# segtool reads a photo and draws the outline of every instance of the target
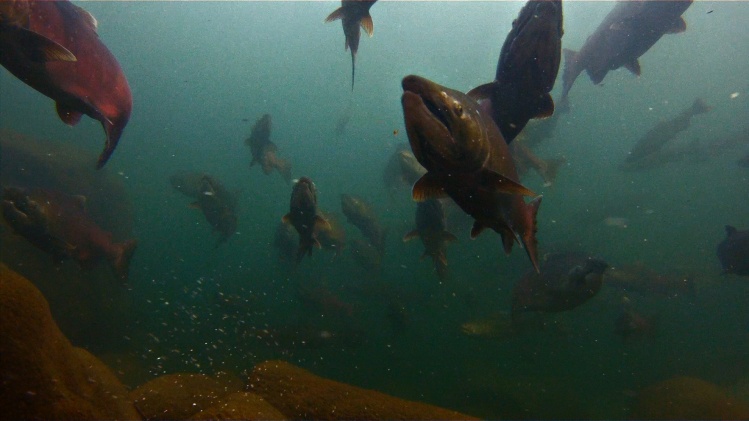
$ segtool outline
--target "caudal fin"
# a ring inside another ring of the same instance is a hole
[[[117,277],[124,282],[126,282],[128,278],[130,262],[137,246],[137,240],[130,240],[123,243],[115,245],[116,249],[116,252],[111,261],[111,265]]]
[[[536,236],[537,228],[537,214],[542,200],[542,196],[538,196],[526,205],[524,219],[525,217],[524,231],[522,234],[522,239],[523,245],[537,273],[540,273],[540,267],[538,259],[538,248]]]

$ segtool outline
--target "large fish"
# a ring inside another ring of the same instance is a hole
[[[137,240],[129,240],[122,243],[113,243],[111,233],[100,228],[85,211],[85,199],[81,196],[72,196],[56,191],[39,189],[27,190],[12,187],[8,187],[3,190],[2,209],[5,220],[16,233],[22,236],[38,248],[50,254],[57,259],[73,258],[84,268],[91,268],[102,260],[108,261],[116,276],[123,280],[127,280],[130,262],[137,244]]]
[[[644,159],[658,152],[671,140],[679,133],[687,129],[693,116],[708,112],[711,108],[703,100],[698,98],[693,103],[691,106],[672,119],[665,121],[659,123],[647,132],[635,145],[625,160],[625,167],[634,165],[639,161]]]
[[[449,196],[467,213],[475,219],[470,237],[476,237],[484,228],[491,228],[501,235],[505,251],[509,254],[515,240],[524,246],[535,269],[539,271],[537,254],[536,227],[536,216],[541,200],[540,196],[527,205],[522,196],[535,194],[517,182],[518,177],[506,143],[495,123],[486,113],[481,112],[478,103],[464,93],[441,86],[424,78],[411,75],[402,80],[403,91],[402,102],[405,124],[413,153],[428,172],[417,181],[412,190],[414,200],[418,201]]]
[[[314,246],[321,247],[320,243],[316,237],[316,232],[324,226],[329,226],[328,222],[318,214],[316,188],[312,180],[307,177],[302,177],[295,184],[292,191],[290,203],[290,212],[283,216],[282,221],[293,226],[299,234],[299,246],[297,254],[297,264],[307,254],[311,255]]]
[[[749,276],[749,230],[738,230],[732,226],[728,225],[725,227],[726,233],[726,237],[717,247],[717,254],[725,273],[729,273],[744,276]]]
[[[272,124],[271,115],[265,114],[256,122],[252,130],[250,137],[247,138],[245,142],[250,148],[252,156],[251,167],[260,162],[263,171],[266,175],[270,174],[275,168],[288,184],[291,180],[291,166],[288,161],[278,158],[276,154],[278,148],[270,139]]]
[[[512,29],[506,38],[501,51],[494,81],[477,87],[470,91],[468,95],[479,101],[488,100],[487,106],[506,142],[510,143],[523,129],[530,119],[550,117],[554,111],[554,104],[550,94],[555,82],[561,61],[561,40],[563,32],[562,0],[529,0],[521,10],[518,16],[513,22]]]
[[[650,49],[665,33],[681,33],[686,30],[686,24],[681,16],[691,4],[692,0],[640,0],[636,1],[618,1],[594,32],[587,39],[580,51],[564,50],[565,66],[563,74],[563,84],[562,103],[566,104],[568,94],[574,82],[580,73],[585,70],[595,85],[600,84],[609,71],[624,67],[639,76],[641,71],[638,59]]]
[[[601,289],[604,271],[608,268],[608,264],[603,261],[581,253],[556,253],[548,256],[543,264],[541,273],[528,272],[514,287],[512,295],[512,314],[529,311],[554,312],[567,311],[579,306],[597,294]]]
[[[403,237],[403,241],[409,241],[417,237],[421,239],[425,249],[422,258],[428,256],[432,258],[435,269],[440,279],[445,280],[448,275],[448,263],[446,254],[447,244],[458,240],[455,236],[446,230],[446,219],[444,209],[442,203],[436,199],[430,199],[417,203],[415,219],[416,228],[408,233]]]
[[[354,89],[355,67],[355,60],[359,45],[360,39],[360,25],[370,37],[373,35],[373,21],[368,11],[377,0],[342,0],[342,6],[334,11],[326,18],[325,22],[331,22],[341,18],[345,39],[345,49],[350,50],[352,61],[352,79],[351,88]]]
[[[55,101],[58,115],[64,123],[72,126],[77,124],[83,114],[100,121],[106,133],[105,147],[98,159],[97,168],[103,167],[114,151],[130,116],[132,105],[132,96],[127,80],[117,60],[100,40],[96,31],[97,23],[94,17],[83,9],[65,0],[53,1],[31,1],[27,2],[29,12],[27,22],[22,28],[46,38],[62,46],[74,55],[76,61],[64,60],[41,61],[28,53],[28,49],[17,37],[7,36],[5,29],[0,37],[0,63],[14,75],[33,88]]]

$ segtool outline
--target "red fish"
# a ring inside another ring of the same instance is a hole
[[[83,9],[67,1],[32,1],[18,2],[28,8],[28,18],[20,26],[26,34],[31,32],[62,46],[75,56],[75,61],[53,60],[39,60],[28,54],[22,39],[7,32],[5,28],[0,27],[0,63],[14,75],[31,87],[55,101],[58,115],[64,123],[72,126],[77,124],[83,113],[101,122],[106,134],[105,147],[98,159],[97,168],[103,167],[112,154],[129,119],[132,107],[132,96],[127,80],[117,60],[100,40],[96,31],[97,23],[94,17]]]
[[[121,280],[127,280],[129,265],[137,244],[136,240],[131,240],[121,243],[113,243],[111,233],[100,228],[85,212],[84,201],[81,196],[72,196],[56,191],[37,189],[27,191],[17,188],[5,188],[3,193],[2,208],[4,218],[14,231],[25,238],[35,246],[59,259],[73,258],[84,268],[90,268],[102,260],[107,260],[115,273]]]

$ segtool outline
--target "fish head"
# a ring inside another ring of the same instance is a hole
[[[292,203],[298,206],[313,204],[313,205],[317,203],[316,194],[316,188],[314,183],[309,177],[301,177],[294,185],[292,193]]]
[[[465,172],[479,171],[489,157],[490,147],[485,120],[481,114],[477,103],[462,92],[447,88],[422,77],[411,75],[404,78],[402,82],[403,91],[402,102],[405,124],[411,148],[417,160],[429,171],[448,172],[456,171]]]
[[[43,230],[46,225],[46,219],[43,208],[35,201],[30,198],[25,190],[13,187],[7,187],[3,189],[2,204],[2,213],[7,223],[16,230],[28,232],[31,229],[36,229]]]
[[[366,214],[368,210],[368,206],[366,202],[359,197],[347,194],[341,194],[341,204],[344,214],[349,215],[361,215]]]

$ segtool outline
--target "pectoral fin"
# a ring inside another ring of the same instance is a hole
[[[555,110],[555,106],[552,98],[550,94],[547,93],[542,96],[538,112],[535,116],[535,118],[547,118],[552,116]]]
[[[340,19],[342,19],[343,15],[343,9],[344,8],[340,7],[330,14],[325,20],[326,23],[334,21]]]
[[[490,99],[493,95],[495,89],[494,82],[490,82],[476,87],[469,91],[467,95],[476,101],[486,100]]]
[[[412,189],[412,196],[414,201],[418,202],[422,202],[428,199],[433,198],[437,199],[444,198],[448,196],[444,189],[445,181],[446,181],[444,176],[436,175],[433,173],[426,173],[418,180],[417,180]]]
[[[637,76],[641,76],[641,70],[639,62],[637,59],[636,59],[631,62],[624,65],[625,68]]]
[[[407,242],[419,237],[419,235],[418,230],[415,229],[404,235],[403,240],[403,242]]]
[[[281,221],[286,224],[291,224],[291,215],[292,214],[288,213],[282,217]]]
[[[13,27],[11,30],[16,44],[20,47],[25,55],[32,61],[41,63],[51,61],[60,61],[75,62],[77,60],[74,54],[64,47],[56,42],[36,32],[23,28]]]
[[[360,22],[361,26],[368,35],[370,37],[374,36],[373,35],[373,23],[371,15],[367,14]]]
[[[331,225],[330,224],[326,219],[319,215],[316,215],[315,218],[314,228],[315,230],[328,229],[332,229]]]
[[[667,33],[672,34],[681,33],[686,31],[687,27],[686,23],[683,18],[684,17],[680,17],[673,22],[673,26],[667,31]]]
[[[80,120],[83,114],[81,112],[73,110],[63,105],[56,101],[56,110],[59,117],[64,123],[70,126],[75,126]]]
[[[536,196],[535,193],[519,183],[494,171],[488,170],[483,170],[478,175],[478,184],[485,188],[498,191],[496,192],[511,194],[517,194],[527,196]]]
[[[474,239],[484,231],[487,227],[479,222],[480,221],[475,221],[472,227],[470,234],[471,239]]]

